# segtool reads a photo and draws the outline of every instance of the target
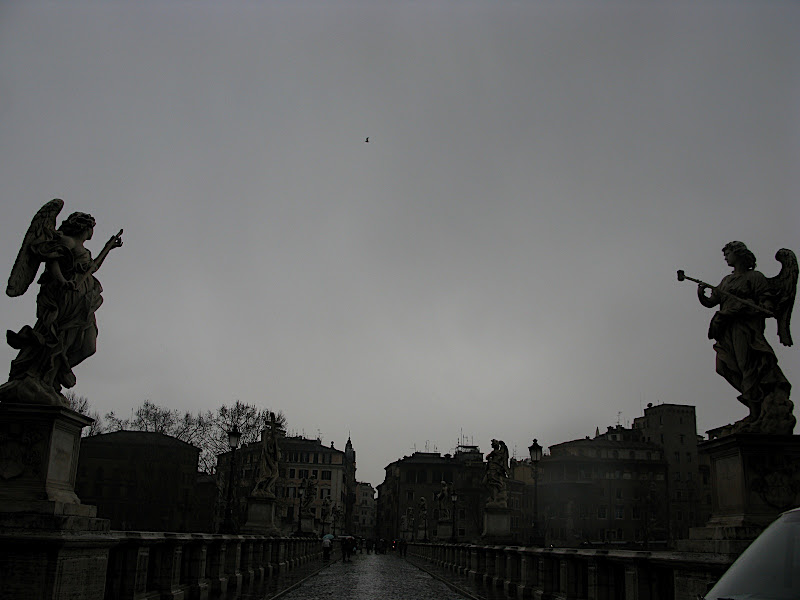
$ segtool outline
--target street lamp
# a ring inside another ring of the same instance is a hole
[[[458,496],[454,489],[451,493],[452,509],[452,521],[451,542],[456,544],[456,507]]]
[[[538,444],[537,439],[533,439],[532,444],[528,447],[529,451],[534,482],[534,502],[533,513],[534,543],[539,544],[538,519],[538,463],[542,457],[542,447]]]
[[[235,460],[235,452],[239,444],[241,435],[235,424],[233,428],[227,432],[229,446],[231,449],[231,455],[229,467],[229,477],[225,517],[222,529],[224,533],[235,533],[235,529],[232,516],[232,503],[234,482]]]
[[[302,534],[301,521],[302,503],[302,499],[304,490],[302,487],[298,489],[297,493],[298,497],[298,527],[296,532],[298,536]]]
[[[334,504],[331,510],[332,524],[333,535],[336,536],[336,526],[338,518],[342,510],[337,506],[339,505]]]

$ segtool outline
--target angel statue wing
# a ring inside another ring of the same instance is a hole
[[[790,320],[795,300],[798,277],[798,262],[794,252],[786,248],[778,250],[775,257],[782,265],[781,270],[777,276],[768,279],[771,290],[774,295],[776,305],[774,311],[777,321],[777,331],[780,342],[786,346],[793,346],[790,329]]]
[[[6,294],[11,297],[23,295],[35,278],[42,259],[30,252],[31,243],[38,241],[52,239],[56,230],[56,218],[65,203],[60,199],[53,199],[47,203],[36,213],[26,233],[22,244],[9,277]]]

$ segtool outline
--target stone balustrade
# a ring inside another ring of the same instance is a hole
[[[105,598],[111,600],[148,600],[154,598],[180,600],[234,599],[247,592],[255,592],[271,578],[313,559],[321,558],[321,543],[317,538],[278,538],[253,535],[219,535],[215,534],[112,531],[106,579]]]
[[[695,600],[706,592],[730,564],[732,559],[726,555],[663,551],[642,551],[614,549],[549,548],[409,543],[408,554],[425,560],[436,566],[467,577],[480,585],[503,589],[508,597],[567,600]]]

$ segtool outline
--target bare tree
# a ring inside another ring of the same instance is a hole
[[[202,472],[213,473],[216,469],[217,456],[230,450],[228,443],[228,432],[235,426],[240,431],[242,444],[252,443],[259,440],[261,432],[269,422],[271,411],[238,401],[231,406],[223,405],[213,412],[209,411],[194,413],[159,406],[148,399],[142,405],[132,412],[130,418],[121,418],[111,412],[106,415],[109,431],[127,430],[156,432],[171,436],[198,447],[200,452],[198,469]],[[286,419],[282,412],[277,412],[276,421],[279,426],[285,426]]]
[[[62,395],[67,399],[69,408],[87,416],[94,420],[92,424],[82,429],[81,434],[82,438],[101,434],[106,432],[106,426],[103,419],[97,410],[92,409],[88,399],[83,396],[79,396],[71,390],[66,390]]]

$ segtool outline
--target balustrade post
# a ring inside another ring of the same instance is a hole
[[[244,538],[240,544],[240,569],[242,584],[242,589],[247,589],[252,586],[255,578],[255,573],[253,563],[253,543],[252,539]]]
[[[226,543],[227,547],[225,559],[225,570],[228,582],[228,595],[241,592],[242,580],[242,575],[240,570],[241,558],[241,542],[239,536],[227,536],[228,538]]]
[[[538,586],[537,595],[540,590],[542,594],[551,594],[556,591],[558,580],[557,565],[554,557],[550,552],[538,554],[538,571],[537,582]]]
[[[473,546],[474,551],[473,562],[473,568],[470,572],[470,577],[474,580],[482,582],[486,568],[486,547]]]
[[[519,548],[515,547],[507,547],[505,550],[505,571],[504,575],[503,588],[506,594],[510,596],[515,596],[520,582],[520,570],[519,566],[520,556]]]
[[[575,556],[571,554],[563,556],[559,559],[559,590],[561,595],[568,600],[578,598],[582,598],[586,596],[588,592],[587,580],[588,570],[585,561],[580,560]]]
[[[486,547],[485,552],[485,562],[482,583],[486,585],[493,585],[493,578],[496,572],[495,551],[495,547]]]
[[[228,579],[225,568],[226,560],[227,546],[224,539],[218,538],[212,541],[207,547],[206,572],[210,588],[209,592],[211,597],[222,598],[226,597],[228,589]]]
[[[264,572],[264,578],[265,580],[271,577],[273,573],[273,566],[272,562],[273,556],[273,549],[274,539],[263,539],[262,554],[262,564]]]
[[[534,578],[532,571],[534,563],[534,558],[532,553],[527,549],[520,549],[519,576],[519,585],[517,589],[516,597],[520,600],[531,596]]]
[[[264,579],[265,572],[264,549],[265,543],[263,538],[257,537],[252,540],[250,544],[251,548],[251,562],[250,567],[253,573],[253,583],[257,585],[261,584]]]
[[[474,546],[471,545],[465,548],[465,557],[466,561],[464,574],[470,577],[474,577],[475,570],[477,565],[477,555],[476,550]]]
[[[202,534],[191,534],[191,541],[184,549],[185,554],[184,561],[184,578],[187,586],[188,600],[207,600],[209,595],[209,582],[206,576],[207,550],[207,542],[206,537]]]
[[[492,585],[496,588],[503,588],[506,577],[505,578],[506,568],[506,548],[497,546],[494,550],[494,571],[492,579]]]
[[[106,595],[121,600],[131,600],[138,595],[144,594],[146,590],[150,553],[150,548],[139,539],[123,534],[120,545],[110,549],[109,564],[106,587]]]
[[[646,564],[644,564],[637,560],[631,560],[625,562],[625,600],[651,600],[652,596],[650,585],[650,578]]]
[[[183,600],[185,595],[184,591],[181,587],[180,582],[183,549],[183,545],[177,534],[166,533],[159,543],[154,547],[153,582],[154,588],[160,592],[160,598],[167,600]]]
[[[275,545],[273,548],[273,561],[272,563],[275,567],[275,572],[278,573],[287,569],[287,538],[275,539]]]

